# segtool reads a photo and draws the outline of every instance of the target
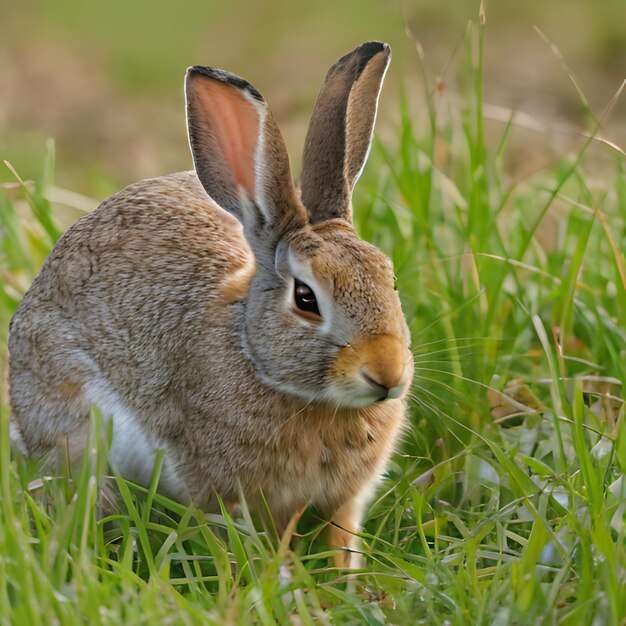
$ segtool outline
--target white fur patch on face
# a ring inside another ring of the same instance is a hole
[[[348,408],[362,408],[377,403],[380,399],[380,391],[373,389],[371,385],[363,378],[359,372],[346,379],[332,382],[328,387],[325,393],[325,399],[332,405]],[[405,386],[390,387],[384,400],[385,401],[399,398],[405,394]]]
[[[344,408],[362,408],[378,402],[378,396],[366,382],[361,383],[355,379],[344,383],[333,382],[327,388],[324,395],[329,404]]]
[[[159,481],[159,491],[165,495],[180,502],[190,501],[186,486],[176,470],[171,453],[168,453],[167,445],[159,441],[144,429],[132,412],[128,409],[106,381],[101,379],[91,381],[84,386],[86,398],[101,411],[105,420],[113,421],[113,438],[109,453],[109,462],[122,477],[145,487],[149,487],[156,460],[157,451],[163,449],[165,453]]]

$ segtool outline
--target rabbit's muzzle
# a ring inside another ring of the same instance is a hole
[[[411,354],[405,342],[397,337],[389,335],[378,335],[355,340],[340,350],[331,369],[331,384],[334,395],[340,392],[343,396],[343,403],[355,407],[366,406],[373,403],[401,397],[405,394],[412,376],[413,366]]]

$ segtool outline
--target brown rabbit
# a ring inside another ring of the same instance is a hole
[[[9,340],[12,431],[31,456],[43,455],[65,438],[80,441],[86,432],[90,407],[95,404],[114,425],[110,462],[124,477],[144,484],[149,482],[157,449],[166,450],[160,489],[169,496],[214,510],[216,493],[233,506],[242,493],[253,507],[262,492],[279,530],[308,502],[332,519],[330,545],[353,548],[365,505],[393,449],[405,418],[405,395],[413,373],[408,331],[394,286],[392,263],[376,248],[358,238],[351,222],[351,193],[369,152],[380,87],[391,56],[388,45],[369,41],[339,60],[330,70],[317,100],[306,139],[300,191],[294,187],[282,137],[263,98],[248,82],[228,72],[199,66],[188,69],[185,83],[189,137],[196,170],[131,184],[71,227],[57,243],[12,320]],[[350,552],[338,552],[338,564],[350,566]]]

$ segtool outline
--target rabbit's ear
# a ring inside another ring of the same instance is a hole
[[[237,217],[244,225],[244,233],[255,253],[271,239],[278,239],[287,226],[295,220],[306,221],[306,216],[298,201],[291,177],[288,157],[281,134],[263,98],[257,90],[240,77],[225,71],[201,66],[188,68],[185,84],[189,141],[197,174],[206,191],[214,201]]]
[[[383,79],[391,57],[391,50],[387,44],[378,42],[367,42],[343,57],[329,70],[315,105],[305,142],[301,181],[301,199],[308,212],[311,223],[336,218],[352,219],[351,208],[352,190],[363,169],[371,143],[379,95]]]

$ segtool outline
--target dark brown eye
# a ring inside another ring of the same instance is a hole
[[[320,314],[315,295],[311,288],[301,281],[295,280],[294,294],[294,298],[296,306],[300,311],[318,316],[320,316]]]

